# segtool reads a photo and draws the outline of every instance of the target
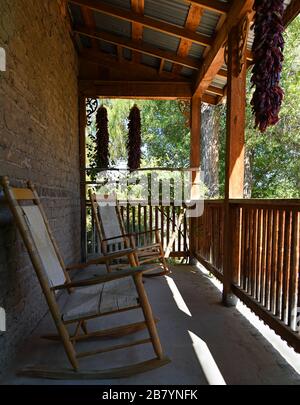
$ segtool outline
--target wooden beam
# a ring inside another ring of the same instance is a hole
[[[195,32],[199,26],[201,20],[204,12],[203,8],[193,4],[191,4],[188,15],[186,20],[185,27],[188,31]],[[187,57],[191,48],[193,43],[190,41],[185,39],[181,39],[180,42],[177,53],[177,55],[183,57]],[[173,68],[173,72],[175,73],[179,73],[182,69],[182,67],[178,65],[174,65]]]
[[[182,28],[175,25],[137,14],[132,11],[130,11],[113,6],[111,6],[106,3],[102,3],[97,0],[68,0],[72,3],[76,4],[80,6],[85,6],[104,14],[121,19],[126,21],[133,22],[143,25],[145,27],[156,30],[160,32],[180,38],[183,38],[204,46],[211,46],[213,42],[213,39],[203,35],[187,31],[185,28]]]
[[[86,97],[128,98],[153,99],[190,99],[192,95],[192,84],[188,82],[172,81],[171,82],[165,81],[161,81],[157,82],[153,81],[112,81],[90,80],[79,80],[79,88],[82,94]],[[201,101],[214,105],[218,104],[218,98],[211,95],[204,94]]]
[[[138,42],[142,42],[143,36],[143,25],[135,22],[132,22],[132,40]],[[131,0],[131,7],[133,11],[137,14],[142,15],[144,14],[144,0]],[[140,62],[141,58],[141,54],[137,52],[134,52],[132,56],[134,62]]]
[[[139,76],[144,75],[146,80],[166,80],[185,81],[190,82],[189,78],[185,78],[182,76],[176,75],[173,73],[164,71],[159,74],[156,68],[155,68],[131,61],[124,59],[120,61],[118,56],[108,54],[104,52],[96,50],[89,49],[85,49],[80,52],[79,57],[80,64],[83,66],[88,62],[94,63],[106,68],[111,69],[119,70],[122,74],[124,76],[124,80],[126,80],[126,72],[134,72],[134,74]]]
[[[86,230],[86,174],[85,170],[86,166],[86,127],[87,123],[86,110],[86,99],[84,95],[80,92],[78,103],[79,114],[78,118],[79,122],[79,157],[80,179],[80,195],[81,217],[81,258],[82,262],[86,262],[87,257]]]
[[[201,99],[197,97],[193,97],[191,101],[191,136],[190,159],[190,168],[200,168],[201,158]]]
[[[91,9],[86,7],[81,7],[81,11],[83,19],[85,25],[91,27],[92,29],[96,29],[95,19],[94,18],[93,13]],[[92,48],[97,49],[98,45],[98,43],[96,39],[95,38],[91,38],[91,42]]]
[[[289,27],[288,26],[300,13],[300,1],[298,0],[292,0],[290,4],[288,6],[285,12],[284,17],[284,23],[285,27]]]
[[[230,32],[228,42],[228,78],[227,91],[226,152],[225,175],[224,225],[224,233],[226,236],[223,247],[224,255],[224,267],[223,272],[224,276],[223,301],[226,305],[231,305],[236,303],[231,291],[231,287],[237,280],[237,265],[239,252],[233,252],[232,247],[238,247],[237,238],[239,230],[238,222],[233,217],[230,208],[230,199],[239,199],[244,197],[244,174],[245,140],[246,97],[246,77],[247,71],[246,54],[243,55],[244,63],[240,73],[238,64],[239,58],[239,29],[236,25]]]
[[[205,9],[216,12],[221,14],[225,14],[229,12],[230,8],[230,2],[226,3],[216,0],[185,0],[195,5],[197,5]]]
[[[196,199],[200,197],[197,194],[198,187],[197,185],[200,181],[201,155],[201,98],[193,97],[191,101],[191,121],[190,144],[190,168],[198,168],[200,172],[192,172],[192,180],[191,199]],[[190,234],[190,245],[191,259],[196,252],[195,242],[197,239],[196,235],[197,231],[197,218],[189,218]]]
[[[179,98],[184,99],[189,99],[192,95],[192,84],[185,82],[177,82],[173,81],[169,82],[139,81],[138,82],[132,81],[107,81],[85,80],[80,80],[79,85],[80,91],[87,97],[127,98],[161,99],[175,99]]]
[[[169,61],[175,63],[194,69],[199,69],[199,62],[197,59],[189,57],[183,58],[174,54],[171,52],[162,50],[149,45],[144,43],[140,43],[129,40],[123,37],[117,35],[111,34],[105,31],[94,30],[90,28],[84,27],[75,27],[74,32],[81,35],[111,43],[116,45],[120,45],[126,48],[156,57],[164,59]]]
[[[194,94],[201,96],[206,90],[224,63],[224,46],[229,34],[233,27],[237,25],[247,12],[251,12],[253,9],[254,0],[248,0],[242,1],[238,0],[234,0],[228,14],[225,22],[218,32],[213,45],[204,60],[197,77],[194,89]]]

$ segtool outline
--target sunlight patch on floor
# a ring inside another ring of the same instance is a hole
[[[298,354],[291,348],[271,329],[260,320],[242,301],[238,300],[238,303],[236,308],[264,337],[281,355],[296,371],[300,375],[300,354]],[[212,284],[222,293],[223,287],[222,283],[214,277],[210,276],[209,277],[210,273],[199,263],[197,266],[201,273],[208,276]]]
[[[193,347],[199,362],[209,384],[212,385],[226,385],[225,381],[211,353],[207,345],[201,338],[190,331],[188,331],[191,339],[193,343]]]
[[[173,279],[168,276],[165,276],[166,279],[169,287],[173,295],[174,300],[179,310],[180,310],[190,317],[192,317],[192,315],[183,298],[176,284]]]

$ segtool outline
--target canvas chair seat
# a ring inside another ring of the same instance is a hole
[[[106,313],[117,311],[127,308],[133,307],[138,304],[138,297],[133,279],[130,277],[122,279],[108,282],[103,284],[85,287],[76,288],[68,297],[67,301],[62,308],[62,317],[63,321],[71,321],[79,318],[94,317],[102,315]]]

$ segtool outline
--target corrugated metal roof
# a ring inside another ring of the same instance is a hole
[[[186,0],[145,0],[145,4],[144,15],[157,20],[165,21],[169,23],[184,28],[191,3]],[[130,39],[132,34],[132,24],[128,21],[112,17],[99,12],[93,12],[97,29],[101,30]],[[143,42],[148,44],[156,48],[168,51],[175,54],[177,53],[180,42],[179,38],[145,27],[143,29]],[[214,12],[209,10],[204,10],[200,24],[196,31],[197,33],[211,37],[215,35],[218,24],[220,20],[220,14]],[[79,6],[70,3],[70,9],[74,25],[84,25],[83,17]],[[131,10],[131,0],[100,0],[104,3],[120,8]],[[189,52],[189,56],[199,60],[199,65],[205,49],[203,46],[193,43]],[[160,64],[160,59],[144,54],[141,56],[141,63],[157,69]],[[117,47],[103,41],[99,41],[99,46],[102,51],[112,54],[116,54]],[[213,80],[212,85],[220,88],[224,88],[227,78],[218,76]],[[181,74],[186,77],[193,77],[195,70],[186,67],[182,67]],[[78,36],[82,46],[87,48],[91,47],[91,40],[83,36]],[[132,51],[126,48],[122,48],[123,55],[127,60],[132,60]],[[251,30],[248,37],[248,49],[252,48],[255,33]],[[171,72],[174,64],[165,60],[163,70],[167,72]],[[285,8],[289,5],[292,0],[285,0]],[[227,3],[227,0],[218,0]],[[222,69],[226,69],[225,64]]]
[[[131,37],[131,23],[127,21],[123,20],[110,16],[98,12],[94,12],[94,16],[97,30],[100,30],[123,36],[129,38]]]
[[[220,18],[220,15],[212,12],[208,10],[205,10],[202,17],[200,24],[197,30],[195,31],[199,34],[202,34],[211,37],[214,35],[216,28]]]
[[[165,34],[148,28],[144,28],[143,33],[143,41],[156,47],[165,50],[171,51],[176,53],[180,42],[180,39],[176,37]]]
[[[199,59],[201,58],[205,49],[206,48],[198,44],[193,43],[189,52],[189,56]]]
[[[82,25],[84,24],[83,17],[82,15],[80,6],[76,5],[72,3],[69,3],[69,7],[71,15],[72,21],[74,24],[78,25]]]
[[[169,62],[170,61],[165,61],[163,70],[167,72],[171,72],[173,67],[173,63]]]
[[[189,5],[187,2],[180,0],[146,0],[145,3],[144,14],[147,16],[173,23],[174,24],[179,26],[184,27],[188,13],[189,9]]]
[[[131,7],[131,0],[100,0],[104,3],[106,3],[112,6],[120,7],[121,8],[130,9]]]
[[[194,72],[194,70],[186,67],[183,67],[181,73],[184,76],[189,77],[193,76]]]
[[[154,68],[158,69],[160,64],[160,60],[161,59],[157,58],[147,55],[143,54],[141,59],[143,64],[150,66]]]
[[[117,54],[117,47],[114,45],[103,41],[99,41],[100,45],[100,48],[103,52],[115,55]]]
[[[123,48],[123,55],[125,59],[130,60],[132,59],[132,52],[131,50],[127,48]]]
[[[227,83],[227,79],[224,77],[220,77],[218,76],[213,80],[212,85],[216,87],[221,88],[223,89],[226,85]]]

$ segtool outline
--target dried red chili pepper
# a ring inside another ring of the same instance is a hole
[[[140,111],[138,107],[134,105],[131,110],[129,116],[128,130],[129,130],[127,143],[128,157],[128,168],[133,171],[140,168],[141,156],[141,122]]]
[[[284,94],[283,90],[280,86],[280,81],[282,69],[284,44],[283,32],[284,30],[283,20],[284,10],[284,0],[255,0],[254,10],[256,11],[254,27],[255,37],[253,48],[254,65],[251,79],[252,85],[255,89],[251,103],[253,112],[255,116],[255,127],[258,127],[261,132],[265,132],[268,127],[276,124],[279,120],[279,114]]]
[[[95,156],[96,164],[98,168],[109,168],[109,142],[108,119],[107,110],[104,106],[100,106],[97,112],[96,119],[96,126],[97,130],[95,142],[96,142],[96,152]]]

